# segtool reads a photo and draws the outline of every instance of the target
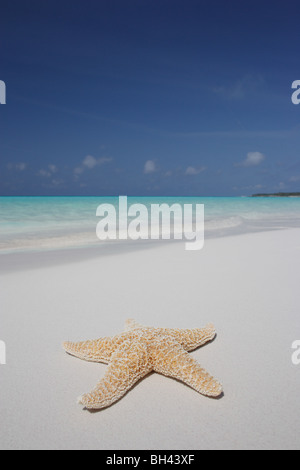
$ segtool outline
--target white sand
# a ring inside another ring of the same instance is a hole
[[[34,255],[34,269],[4,270],[12,258],[1,257],[0,339],[6,342],[8,364],[0,366],[0,449],[7,449],[233,449],[279,449],[300,448],[300,366],[292,365],[292,342],[300,338],[300,230],[294,229],[209,240],[201,252],[186,252],[182,244],[164,245],[134,252],[78,260],[72,263],[45,265],[42,255]],[[224,384],[225,395],[219,400],[206,398],[179,382],[156,374],[148,376],[115,405],[97,413],[86,412],[76,402],[77,397],[93,388],[108,366],[81,361],[65,354],[61,347],[63,340],[81,340],[120,333],[128,316],[142,323],[157,326],[192,328],[204,326],[208,322],[214,322],[218,332],[216,340],[191,354]],[[42,266],[37,268],[39,258]]]

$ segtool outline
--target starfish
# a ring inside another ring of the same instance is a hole
[[[211,397],[219,397],[222,393],[222,385],[207,373],[195,359],[187,353],[197,348],[212,340],[216,334],[214,326],[209,323],[205,328],[185,329],[155,328],[142,326],[130,319],[126,321],[124,332],[113,337],[104,337],[97,340],[74,343],[66,341],[63,345],[65,351],[71,355],[87,361],[108,363],[109,366],[105,375],[93,391],[82,396],[78,399],[78,403],[83,405],[87,409],[100,409],[110,406],[126,394],[133,385],[152,371],[180,380],[202,394]]]

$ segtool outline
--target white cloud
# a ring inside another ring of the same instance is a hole
[[[51,172],[43,169],[42,169],[38,171],[38,176],[46,177],[50,177],[51,176]]]
[[[19,162],[19,163],[12,164],[12,163],[7,164],[7,168],[10,170],[23,171],[26,169],[27,165],[27,164],[23,162]]]
[[[147,174],[154,173],[156,170],[157,172],[156,163],[152,160],[147,160],[144,166],[144,173]]]
[[[261,75],[257,74],[254,75],[248,74],[243,77],[233,82],[224,85],[212,87],[212,91],[223,98],[229,100],[241,100],[250,95],[260,90],[265,83],[264,79]]]
[[[53,173],[56,173],[57,172],[57,168],[56,165],[49,164],[51,165],[48,166],[49,170]]]
[[[74,173],[75,175],[79,175],[83,173],[84,169],[81,167],[77,167],[74,169]]]
[[[83,159],[81,166],[75,168],[74,170],[74,174],[78,176],[78,175],[82,174],[86,169],[91,170],[98,166],[100,166],[104,164],[112,161],[112,157],[101,157],[97,159],[94,156],[88,155]]]
[[[290,177],[289,180],[291,182],[296,182],[300,181],[300,175],[294,175]]]
[[[56,165],[51,164],[49,165],[48,165],[47,169],[42,169],[37,172],[38,176],[50,178],[53,174],[57,172],[57,168]]]
[[[204,171],[205,171],[206,167],[202,166],[197,168],[192,166],[188,166],[185,172],[186,175],[197,175]]]
[[[96,158],[90,155],[89,155],[85,157],[82,163],[83,165],[89,169],[93,169],[96,165],[97,167],[97,162]]]
[[[242,166],[247,167],[256,166],[262,163],[265,159],[266,158],[265,155],[259,152],[249,152],[247,155],[246,159],[236,165],[237,166]]]
[[[16,165],[16,169],[19,171],[23,171],[25,170],[27,165],[24,163],[17,163]]]
[[[113,160],[112,157],[100,157],[97,161],[98,165],[102,165],[102,164],[111,162]]]

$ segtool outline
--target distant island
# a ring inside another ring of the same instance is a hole
[[[278,192],[280,193],[263,194],[265,193],[254,194],[250,197],[300,197],[300,192]]]

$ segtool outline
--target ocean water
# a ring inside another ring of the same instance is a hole
[[[0,197],[0,254],[20,252],[66,249],[91,246],[101,246],[104,250],[108,243],[124,243],[124,241],[101,241],[97,238],[96,229],[99,219],[96,215],[98,206],[105,203],[112,204],[117,209],[119,202],[118,197]],[[197,204],[204,204],[205,212],[205,238],[219,237],[243,233],[296,227],[300,227],[300,198],[280,198],[276,197],[258,198],[243,197],[237,198],[210,197],[206,198],[178,198],[172,197],[154,198],[142,197],[138,198],[128,197],[128,205],[140,203],[150,209],[151,204]]]

